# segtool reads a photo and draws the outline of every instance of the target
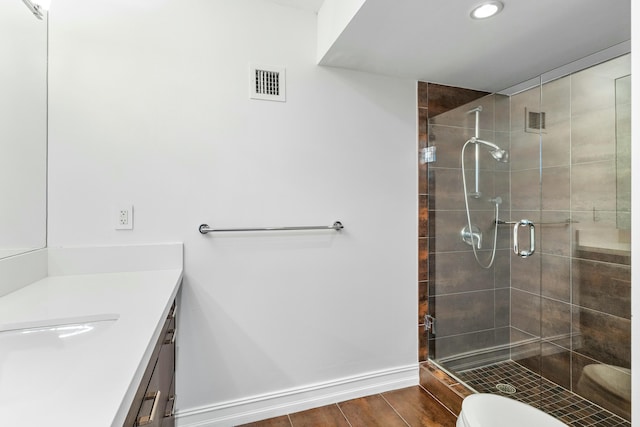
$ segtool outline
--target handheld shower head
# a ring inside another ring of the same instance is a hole
[[[496,149],[498,150],[494,150],[490,151],[490,154],[498,161],[504,163],[508,163],[509,159],[509,155],[508,151],[501,149]]]
[[[507,163],[509,159],[508,151],[500,148],[499,146],[494,143],[476,138],[477,137],[473,137],[469,140],[475,144],[482,144],[488,147],[493,158],[500,162]]]

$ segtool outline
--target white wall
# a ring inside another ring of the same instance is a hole
[[[340,384],[397,388],[399,376],[417,383],[417,248],[416,91],[414,82],[315,66],[316,15],[259,0],[164,0],[152,2],[65,0],[56,3],[50,14],[49,246],[185,241],[185,276],[182,298],[178,355],[178,410],[184,423],[228,417],[222,424],[257,418],[268,413],[238,415],[239,411],[271,409],[290,390],[310,392],[307,402]],[[248,100],[248,66],[250,62],[287,67],[287,103]],[[338,219],[345,223],[345,231],[201,236],[196,229],[203,222],[219,227],[329,224]],[[111,206],[134,203],[134,231],[116,231],[112,229]]]

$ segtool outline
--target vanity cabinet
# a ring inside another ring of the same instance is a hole
[[[153,352],[124,423],[123,427],[136,427],[140,426],[155,427],[174,427],[173,405],[175,400],[175,386],[174,382],[175,370],[176,305],[174,301]]]

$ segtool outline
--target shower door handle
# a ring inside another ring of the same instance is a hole
[[[535,227],[532,221],[526,219],[522,219],[514,224],[513,237],[513,249],[515,254],[523,258],[531,256],[535,251]],[[528,251],[524,250],[520,251],[519,247],[518,236],[518,232],[520,227],[525,227],[527,226],[529,227],[530,235],[530,246]]]

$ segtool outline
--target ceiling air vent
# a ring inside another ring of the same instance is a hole
[[[546,133],[546,112],[539,112],[531,111],[525,108],[525,132],[536,133]]]
[[[285,68],[277,67],[269,67],[253,65],[250,68],[251,99],[255,99],[277,101],[286,102],[285,91]]]

